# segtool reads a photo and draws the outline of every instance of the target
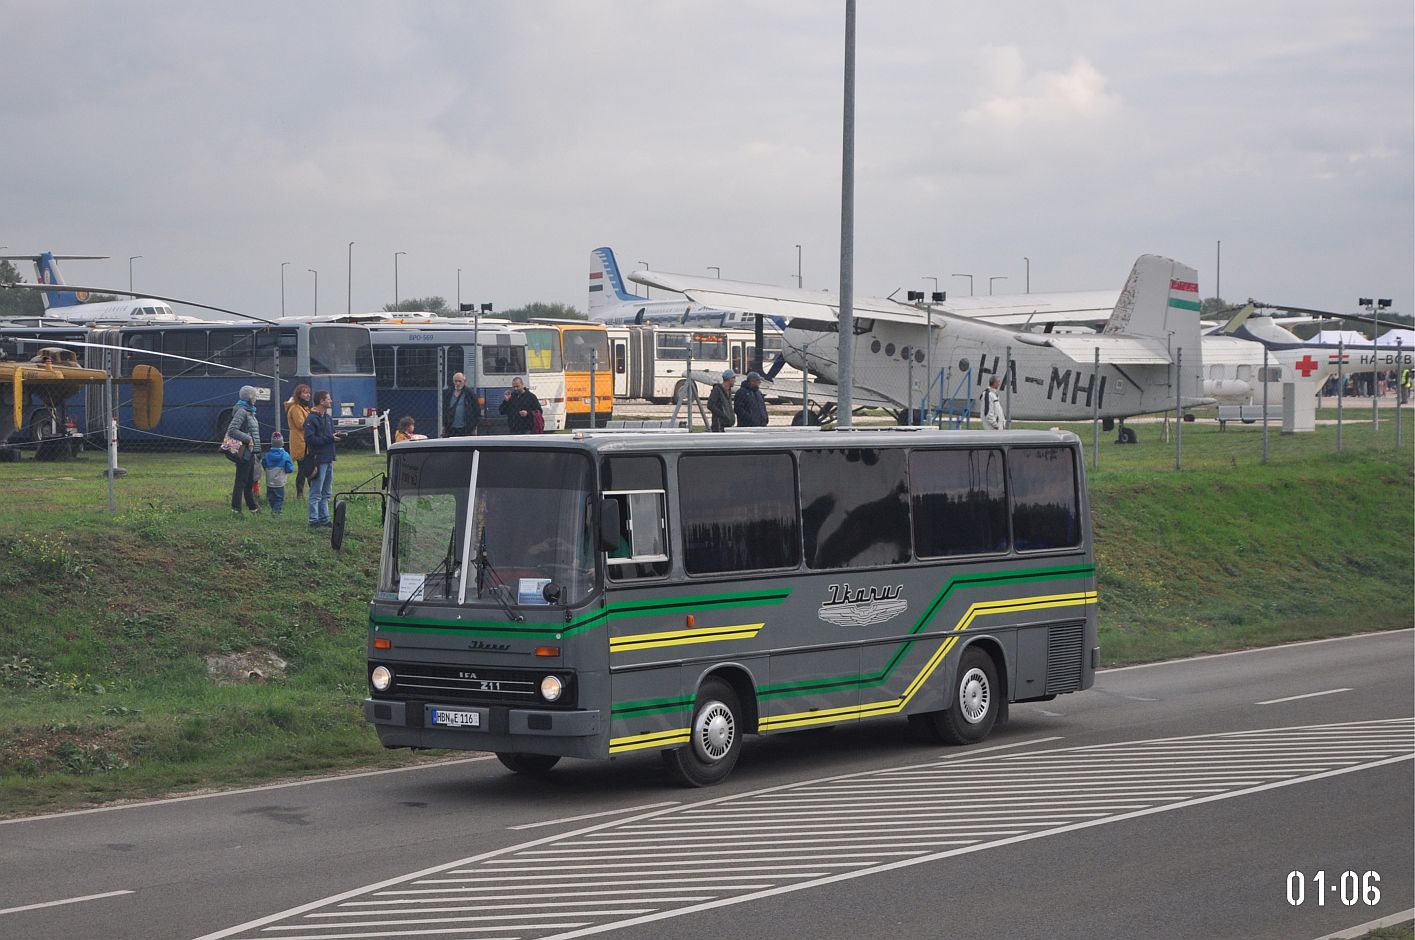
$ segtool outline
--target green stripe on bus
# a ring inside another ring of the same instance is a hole
[[[924,630],[954,589],[985,584],[1022,583],[1051,580],[1063,580],[1086,577],[1094,574],[1094,566],[1069,566],[1059,568],[1033,569],[1001,574],[966,575],[951,579],[916,622],[910,633],[919,634]],[[870,675],[859,674],[764,687],[758,691],[758,698],[788,698],[816,692],[836,691],[852,687],[867,688],[883,684],[898,666],[911,645],[924,637],[912,637],[902,641],[887,664],[877,673]]]

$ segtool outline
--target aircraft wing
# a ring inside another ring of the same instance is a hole
[[[1041,293],[1016,295],[955,298],[934,306],[936,310],[995,324],[1024,327],[1036,324],[1053,323],[1103,323],[1109,319],[1119,298],[1119,290],[1101,290]]]
[[[1045,345],[1054,348],[1081,365],[1093,364],[1098,349],[1101,364],[1118,365],[1169,365],[1172,360],[1168,350],[1158,339],[1120,334],[1045,334]]]
[[[712,278],[643,271],[629,273],[629,278],[637,283],[685,294],[694,302],[704,306],[753,314],[834,321],[839,319],[839,300],[834,292],[808,290]],[[857,316],[921,325],[928,319],[924,311],[880,298],[855,298],[851,307]]]

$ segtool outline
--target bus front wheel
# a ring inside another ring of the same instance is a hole
[[[663,753],[663,759],[670,772],[685,786],[704,787],[719,783],[730,774],[740,754],[743,728],[741,707],[737,695],[729,685],[720,679],[710,678],[701,685],[695,704],[690,725],[690,740],[686,745]]]
[[[987,737],[996,722],[1000,708],[999,697],[1001,690],[992,658],[981,649],[971,647],[963,653],[958,669],[951,703],[946,710],[915,716],[916,723],[931,737],[944,743],[962,745],[976,743]]]
[[[525,753],[503,752],[496,752],[496,757],[505,767],[518,774],[537,775],[546,773],[554,767],[560,760],[560,756]]]

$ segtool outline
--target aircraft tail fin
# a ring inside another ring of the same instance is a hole
[[[36,277],[36,283],[56,285],[61,285],[65,283],[59,269],[58,260],[103,260],[108,256],[56,255],[50,251],[34,255],[8,255],[0,256],[1,261],[28,261],[33,263]],[[87,302],[90,296],[87,291],[48,291],[40,293],[45,309],[74,306]]]
[[[1196,391],[1202,374],[1202,356],[1200,318],[1201,305],[1197,271],[1188,265],[1158,255],[1142,255],[1137,259],[1113,312],[1102,331],[1103,334],[1120,334],[1157,340],[1164,345],[1173,361],[1182,355],[1184,388]]]
[[[593,319],[593,312],[598,308],[618,303],[639,302],[647,299],[627,291],[613,252],[609,247],[598,247],[591,252],[589,279],[588,308]]]

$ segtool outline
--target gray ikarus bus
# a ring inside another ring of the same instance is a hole
[[[392,447],[381,571],[371,610],[366,714],[385,746],[487,750],[516,772],[545,772],[563,756],[597,758],[655,748],[682,782],[700,786],[724,780],[737,760],[744,736],[903,714],[934,739],[964,744],[983,740],[1011,702],[1042,700],[1091,687],[1098,661],[1094,556],[1079,441],[1070,432],[955,432],[913,428],[826,431],[802,428],[705,434],[607,432],[415,442]]]

